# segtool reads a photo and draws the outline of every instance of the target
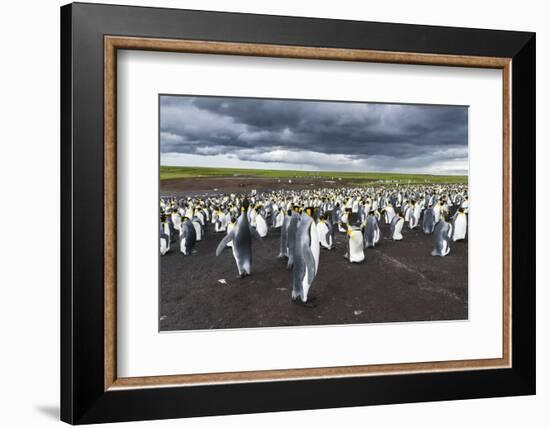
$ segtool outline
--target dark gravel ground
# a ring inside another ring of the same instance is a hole
[[[389,227],[382,224],[382,239],[377,247],[366,249],[366,260],[361,264],[351,264],[343,257],[345,250],[345,235],[337,232],[336,241],[337,248],[331,251],[321,249],[319,270],[309,295],[315,298],[316,308],[308,308],[291,301],[291,273],[285,269],[286,262],[277,259],[280,232],[272,229],[263,241],[253,241],[253,274],[243,279],[236,279],[237,271],[231,249],[227,248],[221,256],[215,257],[215,248],[225,234],[214,232],[212,226],[208,225],[206,236],[196,245],[197,255],[185,256],[179,252],[179,246],[173,243],[171,252],[160,258],[161,278],[160,285],[160,331],[175,330],[237,328],[419,321],[450,320],[462,320],[468,318],[468,241],[453,242],[450,255],[443,257],[431,257],[432,237],[424,235],[420,229],[410,231],[406,225],[403,229],[404,240],[397,242],[387,239]],[[220,284],[219,279],[224,279],[228,284]]]
[[[235,177],[232,176],[228,177],[209,177],[185,178],[162,180],[160,184],[161,195],[166,196],[170,196],[185,197],[198,194],[219,194],[223,188],[223,193],[248,193],[252,190],[257,190],[257,192],[279,190],[297,190],[322,187],[325,188],[339,188],[343,186],[355,186],[358,180],[346,179],[331,179],[311,177],[297,177],[291,178],[291,184],[288,178],[279,179],[251,176],[241,176]],[[363,179],[360,180],[363,185],[370,180]]]

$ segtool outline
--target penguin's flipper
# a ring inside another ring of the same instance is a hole
[[[305,268],[307,275],[308,282],[304,284],[306,288],[301,292],[303,292],[302,297],[302,301],[305,297],[305,301],[307,301],[308,291],[309,293],[309,288],[316,274],[316,270],[315,261],[312,251],[305,251],[304,254]]]
[[[234,234],[233,230],[227,234],[221,241],[218,245],[217,249],[216,250],[216,256],[219,256],[226,247],[227,243],[229,243],[234,238]]]

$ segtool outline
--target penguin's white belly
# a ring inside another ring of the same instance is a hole
[[[241,267],[239,261],[239,256],[237,247],[234,245],[232,245],[232,251],[238,270],[240,275],[242,273],[241,271]]]
[[[396,224],[394,229],[394,233],[392,237],[392,239],[397,240],[402,240],[403,238],[402,234],[402,230],[404,222],[403,220],[399,220]]]
[[[310,280],[308,273],[308,270],[306,269],[302,282],[302,287],[303,293],[301,297],[302,301],[305,302],[307,301],[308,294],[312,279]]]
[[[323,223],[319,223],[317,226],[318,238],[321,246],[325,247],[326,248],[330,248],[330,244],[327,241],[328,227]]]
[[[409,222],[409,225],[410,229],[413,229],[417,227],[418,223],[418,217],[415,215],[417,214],[413,212],[411,215]]]
[[[202,239],[202,231],[200,223],[197,221],[193,221],[192,223],[194,227],[196,234],[196,240],[199,241]]]
[[[317,273],[319,264],[320,252],[320,243],[318,235],[317,227],[315,223],[312,223],[310,230],[310,246],[315,262],[315,274]]]
[[[459,214],[456,219],[454,223],[455,228],[453,237],[453,241],[455,241],[465,239],[467,228],[467,223],[466,216],[463,214]]]
[[[357,263],[363,262],[365,258],[363,248],[363,237],[361,231],[354,231],[350,234],[349,241],[349,261]]]
[[[186,248],[185,244],[186,240],[184,237],[183,240],[182,238],[180,244],[180,248],[181,254],[182,252],[185,256],[186,254]]]
[[[349,217],[347,213],[345,214],[343,214],[341,218],[341,223],[346,224],[348,223]],[[347,228],[342,228],[344,227],[339,226],[339,230],[342,232],[346,232],[347,230]]]
[[[434,222],[437,223],[440,219],[440,217],[441,209],[436,207],[436,208],[433,209],[434,217]]]
[[[274,227],[277,228],[278,228],[282,227],[284,220],[284,215],[283,213],[279,213],[276,218],[276,222]]]
[[[160,251],[161,255],[165,255],[169,250],[169,245],[166,240],[167,239],[161,238],[160,239]]]
[[[256,229],[258,233],[261,237],[265,237],[267,235],[268,229],[267,224],[263,217],[259,214],[256,218]]]
[[[228,226],[227,231],[228,235],[231,231],[235,226],[230,223],[230,226]],[[233,240],[229,241],[226,245],[228,247],[232,248],[233,246]]]
[[[204,215],[202,213],[198,213],[196,217],[199,222],[200,222],[201,226],[204,226],[205,222],[204,219]]]

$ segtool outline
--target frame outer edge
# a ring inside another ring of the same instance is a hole
[[[73,235],[73,217],[72,202],[73,182],[72,177],[73,161],[72,157],[73,145],[72,136],[73,132],[72,119],[73,97],[73,82],[72,67],[73,59],[72,4],[60,7],[60,21],[61,25],[60,38],[60,138],[60,163],[61,167],[60,182],[61,193],[60,204],[60,227],[61,233],[60,252],[60,271],[61,281],[60,322],[61,326],[60,345],[60,420],[69,423],[74,423],[74,391],[73,336],[74,332],[73,327],[73,251],[72,243]]]
[[[524,394],[536,394],[536,388],[536,195],[535,191],[536,187],[536,33],[531,33],[529,39],[512,59],[512,111],[516,114],[512,115],[512,140],[517,144],[512,144],[512,169],[522,173],[514,173],[513,189],[512,193],[513,203],[521,207],[522,213],[527,212],[533,216],[529,221],[522,221],[519,210],[515,210],[512,219],[512,225],[514,244],[512,255],[515,269],[512,273],[513,289],[513,321],[512,325],[513,335],[513,369]]]
[[[530,223],[515,234],[513,255],[515,270],[514,316],[513,368],[485,374],[486,383],[466,394],[465,385],[481,378],[477,372],[428,374],[422,378],[426,388],[419,390],[411,399],[411,387],[420,382],[420,377],[413,375],[380,381],[374,376],[368,386],[354,378],[332,380],[329,395],[327,381],[297,381],[291,390],[280,383],[232,385],[230,391],[225,386],[101,392],[105,374],[97,372],[103,367],[89,351],[98,355],[106,350],[103,338],[96,346],[97,330],[103,327],[104,319],[87,310],[87,306],[96,310],[99,303],[89,290],[76,283],[79,264],[73,264],[73,257],[81,256],[74,234],[80,229],[75,224],[80,190],[95,190],[95,185],[86,187],[75,178],[90,178],[88,168],[79,172],[75,165],[83,159],[79,152],[91,139],[100,140],[94,128],[83,126],[99,120],[97,108],[104,96],[90,93],[101,90],[96,70],[85,72],[87,81],[73,71],[77,68],[82,75],[84,64],[98,65],[98,45],[106,34],[126,35],[147,33],[172,38],[200,37],[206,33],[206,39],[255,43],[256,39],[274,41],[290,38],[291,43],[314,37],[316,28],[304,27],[304,31],[281,36],[273,33],[273,23],[277,20],[289,25],[291,31],[300,23],[309,24],[308,18],[262,17],[267,27],[260,33],[251,33],[248,24],[253,24],[255,15],[223,13],[222,25],[234,18],[245,25],[237,29],[231,26],[206,31],[200,26],[208,17],[219,23],[221,13],[87,4],[75,4],[62,7],[61,14],[61,242],[61,384],[61,420],[71,423],[105,422],[273,411],[426,401],[533,394],[535,390],[535,329],[533,308],[535,301],[534,262],[524,258],[534,257],[534,226]],[[467,38],[457,50],[448,38],[438,45],[436,41],[422,44],[420,51],[495,52],[498,57],[513,57],[512,110],[520,115],[512,117],[514,136],[520,137],[525,153],[515,146],[511,147],[515,170],[512,199],[523,208],[534,209],[534,134],[535,70],[534,33],[414,26],[424,33],[458,32]],[[276,397],[276,393],[286,391],[305,399],[305,403],[298,406],[289,401],[287,393],[273,405],[258,397],[259,390]],[[327,36],[320,43],[334,46],[348,43],[351,34],[340,35],[331,26],[335,40]],[[79,116],[73,119],[73,110],[82,101],[91,102],[87,122]],[[404,32],[407,25],[397,24],[364,23],[371,25]],[[253,400],[245,405],[232,397],[239,391]],[[456,383],[456,389],[436,391],[438,387],[448,381]],[[77,342],[93,339],[92,348],[77,347]],[[228,399],[213,407],[206,397]],[[479,35],[486,35],[492,43],[479,43]],[[306,398],[315,390],[321,401]],[[183,29],[173,23],[181,19],[187,26]],[[81,291],[92,299],[85,306]],[[517,209],[511,221],[519,225]],[[91,136],[78,134],[78,139],[72,135],[88,130]],[[384,50],[375,39],[374,50]],[[377,397],[372,396],[372,386],[378,388]],[[391,37],[391,44],[397,45],[400,39]],[[385,389],[395,395],[379,395]],[[165,29],[160,26],[162,22],[173,25]],[[518,333],[527,334],[525,338],[518,340]],[[326,25],[332,20],[316,20]],[[78,47],[86,47],[76,57]],[[80,185],[86,189],[73,189],[73,185]],[[359,26],[363,23],[352,21],[350,25]],[[104,215],[103,209],[99,208],[96,214]],[[90,318],[84,329],[85,315]],[[477,32],[478,42],[471,42]],[[425,382],[431,379],[435,386]],[[526,184],[533,189],[523,189]]]

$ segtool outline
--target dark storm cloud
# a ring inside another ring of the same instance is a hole
[[[161,153],[180,153],[210,156],[230,154],[242,161],[298,163],[309,163],[313,168],[324,169],[333,167],[322,154],[338,156],[342,159],[375,161],[387,170],[403,165],[410,169],[432,169],[440,164],[443,170],[453,168],[448,163],[467,165],[467,108],[460,106],[436,106],[335,102],[327,102],[211,97],[161,96]]]

